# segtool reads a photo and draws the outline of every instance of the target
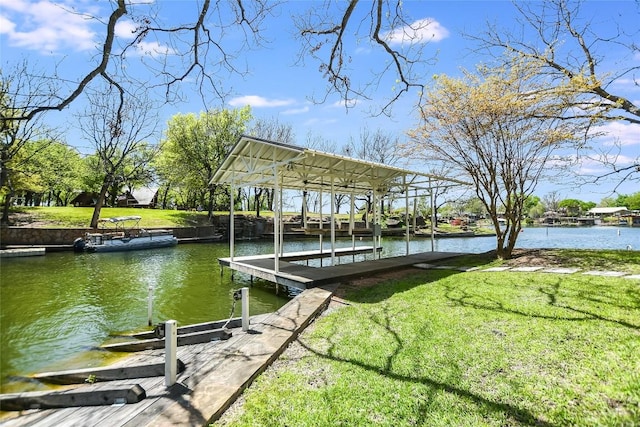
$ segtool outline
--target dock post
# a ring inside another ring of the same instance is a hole
[[[148,289],[148,326],[152,326],[153,322],[152,315],[153,317],[153,286],[149,286]]]
[[[246,333],[249,329],[249,288],[244,286],[241,290],[242,302],[242,330]]]
[[[176,383],[177,371],[177,324],[176,320],[168,320],[165,324],[165,383],[166,387],[170,387]]]

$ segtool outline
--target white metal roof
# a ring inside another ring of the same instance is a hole
[[[244,186],[274,188],[277,184],[280,188],[319,191],[328,191],[333,183],[336,192],[362,194],[373,189],[380,193],[416,188],[426,189],[431,187],[455,184],[468,184],[458,180],[427,174],[310,149],[266,140],[243,135],[235,145],[213,176],[211,183],[218,184],[228,183],[237,186]]]
[[[588,213],[595,214],[608,215],[606,214],[611,215],[619,213],[627,213],[628,209],[625,207],[596,207],[589,210]]]

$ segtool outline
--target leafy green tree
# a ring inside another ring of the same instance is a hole
[[[0,222],[5,225],[9,220],[9,210],[12,203],[12,199],[16,192],[25,188],[36,185],[31,177],[32,171],[32,157],[37,154],[38,150],[34,144],[38,140],[37,146],[42,148],[45,144],[57,140],[57,132],[43,124],[44,115],[25,118],[24,114],[31,106],[40,102],[47,102],[51,98],[46,83],[33,77],[27,71],[26,63],[20,63],[12,67],[0,68],[0,196],[3,202],[2,216]]]
[[[77,189],[81,188],[81,177],[84,170],[83,161],[79,153],[72,147],[57,141],[45,144],[32,159],[33,165],[36,169],[36,173],[43,192],[49,193],[49,201],[54,197],[54,203],[58,206],[67,206]]]
[[[550,118],[561,115],[552,99],[546,96],[545,84],[526,63],[514,61],[507,69],[480,67],[477,74],[466,73],[461,80],[438,75],[434,84],[426,93],[427,103],[421,108],[422,122],[412,133],[412,141],[406,146],[407,154],[433,163],[449,165],[462,179],[473,181],[477,197],[483,202],[493,223],[496,236],[496,253],[499,258],[510,258],[521,230],[526,201],[533,193],[539,180],[547,170],[548,162],[559,148],[573,144],[577,130],[572,123]],[[501,211],[506,222],[504,228],[499,221]]]
[[[577,216],[581,214],[583,202],[579,200],[575,199],[564,199],[559,202],[558,205],[561,208],[565,208],[567,215],[572,216]]]
[[[565,199],[558,202],[558,207],[565,209],[567,215],[572,216],[579,216],[585,214],[587,211],[596,206],[595,202],[586,202],[581,200],[575,199]]]
[[[619,195],[616,201],[616,206],[624,206],[628,208],[626,209],[633,210],[640,210],[640,192],[629,195]]]
[[[184,194],[199,194],[199,203],[206,204],[210,218],[216,206],[228,208],[228,187],[209,183],[216,170],[244,131],[251,117],[250,107],[245,107],[241,109],[227,110],[216,110],[198,114],[176,114],[169,120],[165,138],[161,150],[161,158],[158,163],[159,174]],[[216,205],[216,197],[222,197],[221,202]]]

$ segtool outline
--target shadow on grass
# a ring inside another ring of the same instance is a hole
[[[461,286],[444,285],[445,297],[454,304],[462,307],[511,314],[531,318],[562,321],[576,321],[580,322],[591,321],[601,321],[615,324],[635,330],[640,330],[640,325],[621,319],[610,318],[599,313],[594,309],[589,309],[570,303],[571,294],[562,294],[562,278],[557,278],[555,282],[545,286],[538,287],[537,291],[545,297],[547,305],[567,312],[568,315],[539,313],[533,310],[523,310],[514,306],[512,302],[507,303],[477,292],[472,288]],[[625,293],[632,298],[632,305],[625,304],[618,300],[604,298],[605,293],[593,286],[587,291],[576,292],[573,297],[596,304],[605,305],[625,310],[637,310],[640,306],[640,294],[629,287]],[[494,284],[484,282],[488,286],[494,286]]]
[[[385,329],[391,336],[396,345],[386,358],[383,367],[367,364],[361,361],[336,355],[341,344],[332,342],[331,337],[340,335],[336,324],[335,330],[327,335],[328,348],[321,350],[313,347],[298,339],[299,344],[310,352],[322,359],[330,360],[335,362],[346,363],[382,376],[395,381],[425,385],[431,389],[431,395],[441,391],[457,396],[489,411],[494,413],[505,414],[513,420],[526,425],[546,427],[550,427],[555,425],[536,416],[528,410],[508,403],[492,400],[458,386],[427,377],[410,376],[392,372],[394,360],[398,357],[405,346],[399,334],[391,327],[391,320],[394,314],[389,312],[385,306],[383,319],[369,318],[372,322]],[[418,414],[420,418],[416,421],[416,425],[424,425],[427,421],[426,417],[427,409],[422,409]]]
[[[167,213],[167,218],[171,219],[176,225],[183,227],[208,226],[211,226],[212,224],[208,217],[206,213],[189,211],[182,211],[177,210]]]

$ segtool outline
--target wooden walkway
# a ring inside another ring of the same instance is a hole
[[[190,426],[205,425],[216,420],[235,400],[250,383],[280,355],[284,350],[329,303],[332,293],[331,289],[316,288],[304,291],[275,313],[252,317],[250,330],[245,334],[239,329],[233,329],[233,335],[229,340],[178,347],[178,357],[187,367],[177,378],[178,383],[170,388],[164,386],[164,377],[145,378],[108,382],[114,385],[125,385],[138,384],[146,391],[146,398],[138,403],[130,404],[25,411],[5,414],[12,418],[0,418],[0,424],[7,427],[22,426],[92,426],[99,425],[137,427],[142,426]],[[164,363],[164,350],[147,350],[130,357],[116,365],[138,365],[142,363]],[[104,386],[105,382],[92,385],[81,385],[77,387],[87,388]]]
[[[287,261],[287,254],[280,258],[279,271],[275,272],[275,260],[273,254],[253,256],[235,257],[233,261],[229,258],[220,258],[219,262],[221,266],[272,282],[277,284],[300,289],[306,289],[329,284],[337,283],[360,276],[369,275],[391,270],[404,268],[419,263],[427,263],[462,255],[462,253],[446,252],[424,252],[405,256],[391,257],[352,263],[348,263],[332,266],[325,266],[320,268],[297,264]],[[290,259],[302,260],[301,253],[292,253]],[[313,257],[312,251],[307,251],[309,257]],[[372,253],[372,247],[368,247],[368,251]],[[343,254],[350,254],[347,250]],[[315,251],[316,256],[320,253]]]

